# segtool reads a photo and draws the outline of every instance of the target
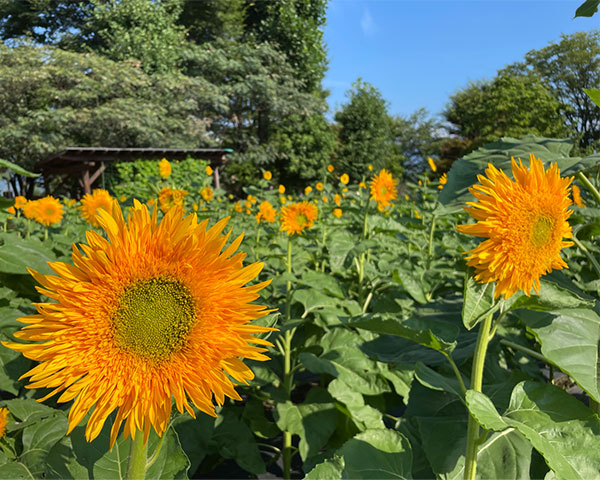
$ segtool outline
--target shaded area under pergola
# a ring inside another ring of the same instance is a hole
[[[51,177],[63,176],[56,189],[60,188],[68,178],[76,177],[85,194],[90,193],[94,184],[111,162],[128,162],[140,159],[147,160],[167,158],[169,160],[181,160],[191,157],[205,160],[209,162],[214,172],[214,188],[220,188],[219,170],[226,162],[226,154],[234,151],[230,149],[206,148],[202,149],[156,148],[84,147],[69,147],[40,161],[34,167],[35,171],[42,174],[46,191],[50,193],[49,189]]]

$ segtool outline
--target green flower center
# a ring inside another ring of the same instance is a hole
[[[299,213],[296,218],[297,222],[300,227],[302,227],[308,223],[308,219],[306,215],[302,213]]]
[[[125,289],[119,297],[118,306],[113,319],[113,332],[115,341],[119,348],[159,365],[183,347],[196,319],[194,300],[190,291],[183,283],[170,278],[158,277],[134,283]]]
[[[532,237],[532,242],[535,247],[541,247],[545,246],[548,242],[550,238],[553,226],[553,223],[551,219],[542,216],[538,218],[535,222],[533,226]]]

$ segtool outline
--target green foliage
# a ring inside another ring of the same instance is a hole
[[[560,104],[540,80],[532,76],[520,76],[509,74],[502,74],[490,81],[473,83],[452,96],[443,114],[445,118],[452,125],[449,131],[469,141],[468,151],[505,136],[518,137],[528,134],[547,137],[559,137],[566,134],[560,112]]]
[[[524,61],[509,66],[504,69],[517,75],[536,75],[560,103],[560,113],[571,137],[576,140],[583,154],[597,148],[596,144],[600,139],[600,111],[585,93],[584,89],[593,88],[600,84],[600,31],[593,30],[586,32],[579,32],[569,35],[562,35],[560,42],[551,44],[539,50],[531,50],[525,56]]]
[[[575,17],[581,16],[590,17],[594,15],[598,11],[598,7],[600,3],[600,0],[587,0],[579,6],[576,10]]]
[[[372,85],[359,79],[353,85],[352,90],[347,92],[348,102],[335,115],[335,120],[339,125],[339,132],[338,136],[340,145],[337,154],[336,164],[353,179],[359,180],[367,170],[367,165],[372,164],[375,169],[395,167],[396,160],[393,156],[392,130],[392,122],[387,110],[387,104],[379,91]]]

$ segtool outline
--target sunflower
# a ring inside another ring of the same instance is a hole
[[[434,173],[437,171],[437,166],[434,161],[431,157],[428,157],[428,162],[429,166]]]
[[[339,194],[335,194],[334,197],[334,203],[338,206],[342,205],[341,204],[341,196]]]
[[[330,173],[332,173],[334,170],[334,166],[331,164],[330,163],[327,167],[327,171]]]
[[[0,408],[0,437],[4,436],[6,432],[6,426],[8,423],[8,418],[9,410],[6,408]]]
[[[228,219],[221,220],[207,230],[207,219],[198,225],[195,214],[183,218],[183,209],[170,209],[158,224],[156,208],[151,212],[136,200],[126,222],[116,201],[110,213],[100,209],[100,223],[107,237],[87,231],[87,243],[73,250],[73,265],[57,262],[49,264],[57,275],[45,275],[29,270],[41,286],[40,290],[56,301],[36,304],[39,314],[21,318],[27,325],[14,336],[31,343],[1,342],[6,346],[40,363],[23,376],[31,378],[28,388],[53,388],[43,400],[61,392],[58,402],[74,400],[69,413],[69,433],[93,409],[86,426],[86,440],[91,441],[97,437],[109,415],[116,410],[110,441],[111,449],[124,422],[124,439],[142,431],[146,442],[152,426],[159,436],[165,432],[170,418],[172,397],[179,412],[187,411],[195,418],[193,407],[216,417],[212,397],[221,406],[225,397],[241,399],[234,389],[234,382],[246,384],[254,375],[240,359],[269,360],[263,353],[271,343],[252,335],[273,330],[249,323],[269,312],[264,306],[254,304],[259,292],[269,281],[245,287],[264,268],[261,262],[243,267],[244,253],[235,253],[242,240],[241,235],[224,249],[230,234],[222,235]]]
[[[349,178],[348,174],[345,173],[340,176],[340,182],[345,185],[347,185],[349,182]]]
[[[370,185],[371,199],[376,201],[380,210],[391,205],[391,201],[397,198],[397,191],[396,187],[397,181],[389,172],[384,169],[382,169],[379,173],[373,176]]]
[[[262,220],[267,221],[265,222],[271,223],[275,222],[276,216],[277,216],[277,212],[274,208],[271,203],[267,201],[262,201],[259,207],[259,211],[256,216],[257,222],[258,224]]]
[[[324,187],[323,183],[321,182],[317,182],[315,186],[315,187],[318,191],[322,191]]]
[[[312,186],[306,186],[304,190],[304,194],[307,196],[311,193],[313,189],[312,190]]]
[[[572,194],[573,202],[577,207],[581,207],[581,208],[585,207],[585,205],[583,201],[581,196],[581,192],[578,186],[574,184],[572,186]]]
[[[268,181],[270,181],[272,178],[272,172],[268,170],[266,171],[264,171],[263,176],[264,179]]]
[[[483,176],[478,177],[480,183],[473,186],[470,191],[478,201],[467,203],[466,211],[478,221],[473,225],[458,225],[459,232],[486,238],[480,245],[467,253],[468,265],[475,268],[475,279],[483,283],[496,281],[495,295],[497,299],[502,293],[507,299],[520,289],[529,297],[532,286],[539,294],[540,286],[539,278],[554,269],[569,268],[560,256],[561,249],[573,244],[562,239],[573,236],[567,220],[571,213],[570,209],[569,188],[572,178],[561,178],[557,164],[552,164],[546,171],[540,160],[531,155],[529,169],[511,158],[514,181],[490,163]]]
[[[311,228],[318,215],[318,207],[313,203],[304,201],[302,202],[298,202],[282,208],[280,213],[281,231],[286,231],[288,235],[301,234],[304,229]]]
[[[202,197],[207,203],[211,201],[214,197],[214,193],[211,187],[208,186],[201,189],[200,193]]]
[[[447,183],[447,173],[445,173],[440,177],[439,182],[438,189],[442,190]]]
[[[37,222],[47,226],[60,222],[64,213],[64,209],[59,200],[50,195],[35,201],[36,205],[34,209],[33,217]]]
[[[206,175],[211,176],[213,175],[213,170],[210,165],[207,165],[205,168]]]
[[[23,196],[16,196],[15,199],[14,203],[14,207],[17,209],[21,209],[24,207],[28,200]]]
[[[280,194],[284,194],[286,190],[285,186],[283,185],[279,185],[278,191]]]
[[[333,214],[336,218],[340,218],[342,215],[342,209],[340,208],[336,208],[333,210]]]
[[[97,217],[100,208],[111,212],[113,199],[109,193],[109,192],[103,189],[94,189],[91,194],[85,194],[81,200],[80,212],[83,218],[89,223],[95,226],[100,226]]]
[[[170,209],[177,206],[183,208],[184,204],[185,196],[189,193],[185,190],[172,189],[167,187],[163,187],[159,193],[159,206],[162,212],[165,213]]]
[[[172,168],[170,163],[166,158],[162,158],[159,162],[158,164],[159,174],[163,180],[170,176],[172,172]]]

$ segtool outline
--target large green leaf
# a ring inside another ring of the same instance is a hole
[[[500,416],[491,400],[487,399],[484,394],[470,390],[465,394],[470,411],[485,429],[495,431],[505,431],[512,428],[522,434],[545,459],[550,468],[554,471],[558,478],[577,479],[597,478],[600,467],[600,419],[589,409],[576,399],[559,388],[551,385],[527,381],[517,385],[513,391],[510,404],[504,415]]]
[[[31,239],[23,239],[13,234],[6,234],[0,234],[3,244],[0,248],[0,272],[11,274],[28,274],[27,267],[31,268],[43,274],[53,273],[47,262],[57,261],[53,252],[41,242]]]
[[[594,15],[598,11],[598,7],[600,3],[600,0],[587,0],[579,6],[576,11],[575,17],[582,17],[580,16],[590,17]]]
[[[405,269],[398,269],[394,271],[393,276],[394,281],[398,282],[414,300],[423,305],[427,304],[428,300],[426,292],[423,286],[423,282],[419,275],[416,274],[415,271],[409,271]]]
[[[365,430],[371,428],[384,428],[383,417],[381,412],[375,408],[365,404],[363,395],[357,392],[349,385],[339,379],[335,379],[328,384],[328,392],[338,401],[345,405],[349,414],[354,422],[360,430]]]
[[[600,401],[600,362],[598,353],[600,346],[600,317],[593,309],[564,309],[551,312],[537,312],[529,311],[518,314],[521,321],[527,325],[534,334],[541,345],[541,351],[543,355],[571,376],[579,386],[597,401]]]
[[[438,329],[443,329],[445,339],[435,334],[428,326],[426,320],[420,321],[414,319],[410,322],[402,321],[377,315],[366,315],[345,324],[348,326],[367,330],[383,334],[389,334],[409,339],[424,346],[446,354],[450,354],[456,346],[456,341],[459,331],[458,327],[454,325],[443,325],[439,323],[429,322],[433,325],[434,323]]]
[[[40,176],[40,174],[29,171],[18,165],[4,159],[0,159],[0,168],[7,168],[11,170],[15,173],[26,177],[35,178]]]
[[[463,323],[466,328],[470,330],[487,316],[491,314],[500,307],[499,302],[494,302],[494,283],[480,283],[475,280],[472,269],[465,276],[462,316]]]
[[[371,429],[357,435],[345,443],[341,449],[337,451],[334,458],[316,466],[305,478],[310,479],[381,479],[385,478],[412,479],[412,453],[410,444],[405,436],[396,431],[387,429]]]
[[[351,234],[345,230],[334,230],[328,234],[326,242],[329,255],[329,266],[332,272],[342,272],[345,270],[344,266],[347,255],[354,247],[355,243]]]
[[[336,429],[336,423],[335,406],[330,395],[325,390],[318,388],[313,388],[309,392],[305,401],[301,404],[296,405],[288,401],[284,403],[278,403],[276,408],[277,412],[276,423],[281,430],[300,436],[299,451],[303,460],[318,453]]]

